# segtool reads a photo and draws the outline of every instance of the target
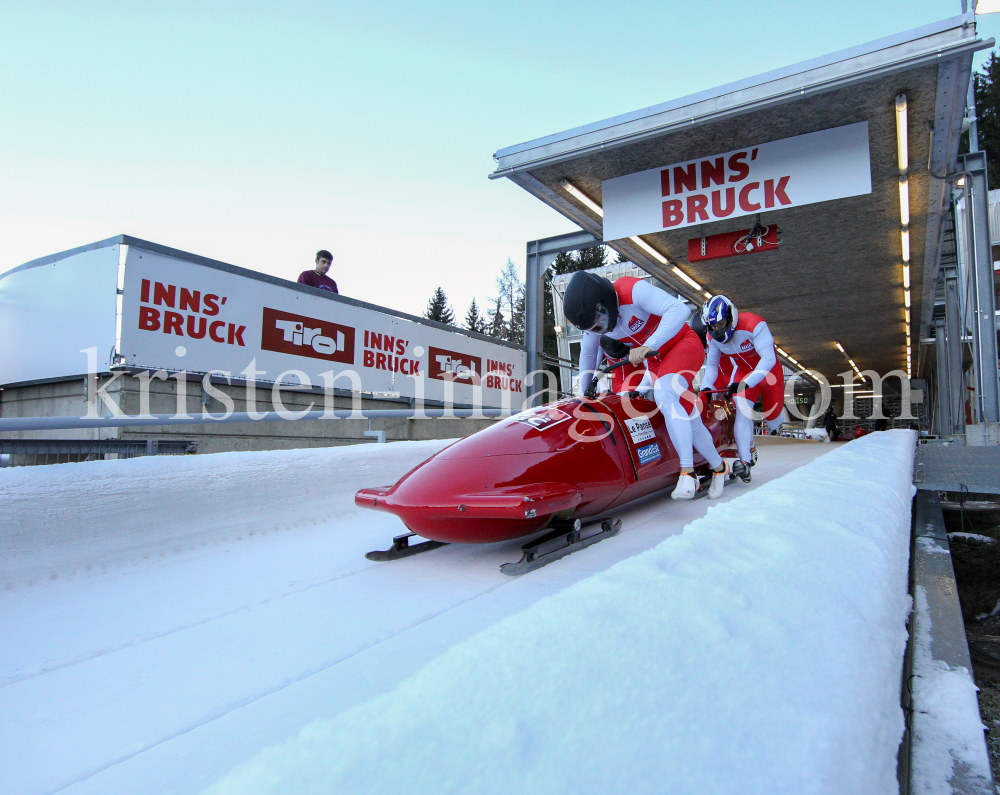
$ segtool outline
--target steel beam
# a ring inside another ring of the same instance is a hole
[[[936,339],[935,337],[936,351],[937,397],[938,435],[943,438],[951,437],[954,431],[951,408],[951,392],[949,384],[946,333],[946,322],[944,318],[937,318],[935,322]]]
[[[945,298],[945,330],[947,386],[948,390],[946,394],[950,408],[949,412],[952,422],[952,433],[963,433],[965,422],[964,402],[963,337],[963,326],[958,277],[956,268],[948,268],[943,275]]]
[[[544,285],[543,276],[558,254],[592,247],[600,244],[600,240],[588,231],[581,231],[527,242],[525,285],[525,346],[527,354],[527,373],[531,374],[541,369],[540,355],[544,344]],[[538,389],[532,389],[529,393],[532,405],[536,404],[538,397]]]
[[[554,256],[558,254],[593,247],[602,243],[600,238],[595,236],[588,231],[578,231],[538,240],[528,244],[530,246],[535,245],[538,253],[542,255],[550,255]]]
[[[594,242],[583,245],[569,246],[559,250],[568,251],[588,247],[602,242],[651,275],[670,289],[698,306],[704,298],[685,282],[666,270],[645,251],[628,239],[609,241],[603,241],[603,229],[601,221],[593,219],[585,212],[526,172],[511,175],[510,179],[528,192],[579,225],[585,232],[572,234],[589,234],[594,238]],[[558,238],[550,238],[547,240],[558,240],[572,235],[565,235]]]
[[[872,81],[929,64],[940,64],[943,60],[991,48],[995,41],[976,38],[974,16],[970,13],[780,69],[668,102],[498,150],[494,156],[498,168],[489,178],[509,177],[525,170],[569,160],[711,122],[738,117],[748,112],[777,106],[844,87]],[[958,101],[964,100],[965,87],[963,83]]]
[[[960,168],[967,173],[967,214],[971,257],[970,268],[970,281],[972,285],[972,305],[970,309],[973,320],[974,364],[976,372],[976,394],[979,422],[1000,422],[1000,368],[998,364],[997,333],[991,244],[988,223],[988,192],[986,152],[972,152],[959,157]]]
[[[938,77],[933,125],[930,131],[930,150],[927,166],[929,180],[924,264],[921,291],[919,333],[920,337],[927,337],[933,324],[934,293],[937,282],[944,233],[948,217],[952,215],[950,190],[947,175],[954,175],[962,130],[965,104],[962,98],[970,79],[972,68],[972,53],[942,59],[938,68]]]

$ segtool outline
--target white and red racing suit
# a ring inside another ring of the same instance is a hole
[[[697,397],[691,392],[692,380],[703,364],[705,354],[700,339],[687,323],[690,311],[683,302],[643,280],[633,277],[623,277],[614,282],[619,305],[616,326],[606,334],[633,348],[646,346],[658,352],[658,356],[645,360],[644,365],[627,365],[620,369],[625,371],[614,383],[617,391],[623,391],[627,379],[632,389],[630,374],[644,369],[644,380],[637,391],[652,390],[654,399],[664,416],[669,434],[679,457],[681,468],[692,468],[694,447],[716,469],[721,463],[721,458],[715,448],[711,435],[702,422],[699,411]],[[584,331],[579,362],[581,395],[590,384],[603,355],[598,332]]]
[[[734,429],[740,458],[749,462],[753,430],[752,409],[759,396],[762,401],[763,418],[771,429],[779,427],[784,420],[784,380],[782,366],[778,361],[774,340],[766,322],[758,315],[748,312],[740,312],[736,329],[729,341],[722,343],[709,336],[705,373],[702,382],[701,389],[723,388],[731,384],[743,383],[746,387],[734,395],[734,403],[738,410]],[[728,382],[716,385],[721,366],[728,374]]]

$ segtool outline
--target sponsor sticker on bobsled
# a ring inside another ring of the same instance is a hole
[[[540,431],[570,419],[570,415],[558,409],[552,408],[537,411],[525,412],[514,416],[512,419],[517,422],[528,425]]]
[[[640,465],[646,464],[661,458],[661,452],[657,442],[653,443],[637,449],[638,456]]]
[[[635,445],[649,440],[655,438],[651,422],[648,417],[644,416],[625,421],[632,440]]]

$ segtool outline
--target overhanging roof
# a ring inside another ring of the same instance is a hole
[[[726,292],[741,306],[766,317],[779,344],[804,364],[831,377],[848,368],[832,340],[840,340],[862,368],[884,372],[906,368],[894,101],[898,93],[907,94],[909,113],[911,256],[913,290],[912,337],[916,344],[930,319],[946,181],[940,177],[954,170],[974,52],[994,45],[976,37],[973,14],[967,14],[672,101],[499,150],[492,178],[507,177],[602,240],[602,219],[559,186],[564,177],[601,204],[602,182],[614,177],[860,121],[869,122],[872,194],[765,212],[764,223],[779,223],[785,234],[780,250],[690,265],[687,261],[687,240],[700,234],[697,227],[645,235],[644,240],[711,292]],[[605,241],[631,260],[695,301],[704,298],[629,240]],[[706,235],[741,229],[750,225],[746,217],[704,225]]]

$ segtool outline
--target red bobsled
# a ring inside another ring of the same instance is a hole
[[[554,528],[553,538],[565,536],[552,559],[594,542],[580,536],[581,523],[603,516],[616,507],[677,484],[680,462],[668,435],[663,417],[653,401],[609,395],[599,399],[570,398],[523,412],[453,443],[403,476],[395,485],[358,491],[354,500],[358,506],[393,513],[413,534],[435,542],[408,546],[408,534],[396,538],[392,550],[368,554],[372,560],[390,560],[449,543],[488,543],[520,538]],[[728,401],[714,400],[704,403],[702,417],[720,451],[732,449],[734,409]],[[695,469],[706,473],[709,465],[696,453]],[[604,523],[604,535],[614,534],[620,524]],[[525,546],[526,559],[545,555]],[[532,564],[514,571],[503,569],[511,574],[537,567]]]

